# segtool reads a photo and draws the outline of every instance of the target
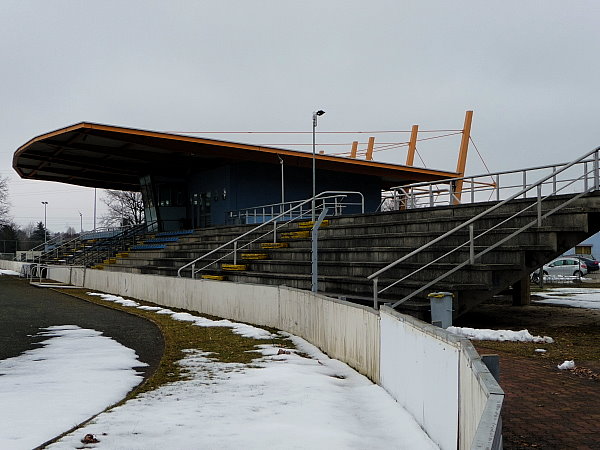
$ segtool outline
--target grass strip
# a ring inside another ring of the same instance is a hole
[[[162,314],[133,307],[129,307],[105,300],[98,296],[89,295],[90,289],[54,289],[59,292],[72,296],[103,306],[118,310],[141,317],[151,321],[157,325],[163,335],[164,341],[164,353],[157,368],[146,380],[131,391],[117,406],[145,392],[154,390],[165,384],[188,379],[187,370],[177,363],[187,355],[183,350],[194,349],[212,353],[211,358],[224,363],[232,363],[251,364],[259,355],[255,352],[258,345],[270,344],[284,348],[294,348],[293,344],[289,339],[277,334],[278,330],[267,327],[259,327],[275,334],[273,339],[255,339],[242,336],[233,332],[231,327],[205,327],[194,325],[189,322],[174,320],[169,314]],[[197,316],[215,320],[222,319],[216,317],[176,308],[168,308],[175,312],[187,312]],[[163,306],[137,299],[122,297],[135,301],[141,305],[148,306]]]

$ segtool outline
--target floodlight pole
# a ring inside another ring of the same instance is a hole
[[[83,213],[79,212],[80,218],[80,232],[83,233],[83,223],[82,214]]]
[[[284,174],[284,162],[280,155],[277,155],[280,162],[281,170],[281,201],[282,207],[283,209],[283,205],[285,202],[285,193]]]
[[[312,191],[311,214],[311,221],[314,222],[315,220],[315,208],[316,186],[316,144],[315,146],[316,138],[315,140],[316,133],[317,121],[317,117],[322,115],[326,112],[322,110],[320,110],[313,112],[312,148]]]

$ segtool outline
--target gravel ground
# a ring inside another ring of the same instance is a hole
[[[506,450],[518,450],[526,448],[547,449],[599,449],[600,438],[597,425],[600,417],[600,310],[595,310],[533,303],[531,306],[511,306],[509,298],[498,298],[493,302],[478,306],[475,310],[457,320],[457,325],[477,328],[510,329],[514,330],[527,329],[534,334],[551,336],[556,342],[545,345],[524,343],[473,341],[480,354],[500,354],[500,384],[506,394],[503,409],[503,424],[504,446]],[[578,368],[574,370],[558,370],[557,365],[572,358]],[[543,347],[547,353],[536,353],[535,348]]]

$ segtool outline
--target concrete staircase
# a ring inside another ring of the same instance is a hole
[[[373,283],[366,278],[391,262],[407,254],[489,208],[493,202],[419,209],[331,218],[327,225],[319,230],[319,290],[328,295],[340,297],[366,304],[373,304]],[[542,226],[532,227],[441,281],[397,308],[421,318],[428,318],[427,292],[448,291],[454,293],[455,313],[459,315],[520,281],[534,270],[600,230],[600,197],[596,192],[581,197],[543,221]],[[295,222],[279,230],[275,246],[271,235],[247,248],[239,249],[235,263],[231,255],[202,271],[205,278],[238,282],[288,286],[308,290],[311,286],[311,266],[310,233],[302,223]],[[198,230],[173,242],[166,242],[163,249],[130,250],[126,258],[117,258],[114,263],[106,266],[106,270],[176,276],[179,267],[253,228],[249,225],[220,227]],[[379,295],[381,302],[395,302],[469,258],[469,247],[465,246]],[[386,286],[468,241],[470,232],[464,229],[387,271],[379,280],[379,287]],[[475,240],[475,252],[484,249],[535,219],[537,211],[534,207]],[[475,235],[491,228],[536,201],[531,199],[514,200],[475,223]],[[562,195],[545,200],[543,208],[547,212],[570,197]],[[230,252],[231,248],[217,252],[195,266],[196,270]],[[251,234],[245,242],[265,232]],[[181,274],[188,277],[192,274],[189,268]]]

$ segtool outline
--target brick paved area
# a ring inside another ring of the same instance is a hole
[[[596,381],[557,369],[555,364],[544,360],[537,360],[500,353],[501,378],[500,383],[506,394],[503,409],[503,432],[505,449],[600,449],[600,381]],[[480,353],[493,353],[481,347]]]

